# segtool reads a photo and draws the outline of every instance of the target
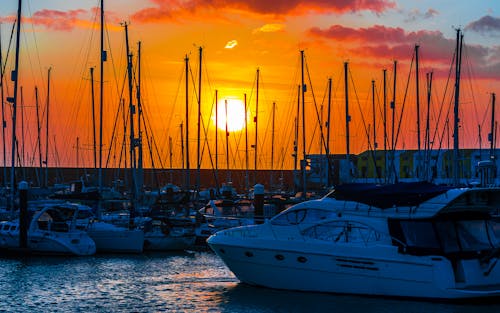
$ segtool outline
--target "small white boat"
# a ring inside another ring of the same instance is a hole
[[[292,207],[261,225],[243,226],[217,232],[208,239],[208,244],[242,282],[271,288],[322,292],[443,299],[500,297],[500,224],[496,216],[500,207],[500,188],[448,188],[418,183],[408,183],[381,187],[360,185],[355,191],[339,188],[322,199],[303,202]]]
[[[143,251],[144,241],[144,230],[137,228],[131,228],[124,226],[120,226],[97,220],[91,208],[85,205],[70,203],[66,203],[61,206],[74,206],[78,209],[77,218],[78,227],[86,231],[96,244],[97,252],[112,253],[140,253]]]
[[[64,254],[84,256],[96,253],[96,246],[94,242],[85,231],[77,229],[76,224],[76,208],[69,210],[61,210],[56,207],[48,206],[34,212],[29,224],[27,232],[27,248],[29,252],[48,254]],[[0,222],[0,248],[3,249],[17,251],[20,249],[20,226],[19,219]]]

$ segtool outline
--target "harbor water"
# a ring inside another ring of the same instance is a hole
[[[54,257],[34,256],[24,257],[0,256],[0,312],[235,312],[308,312],[402,312],[406,313],[419,312],[478,312],[487,313],[500,312],[500,300],[478,301],[471,303],[455,303],[420,301],[401,299],[284,291],[250,286],[241,284],[217,256],[210,252],[181,252],[179,253],[158,253],[135,255],[97,255],[90,257]]]

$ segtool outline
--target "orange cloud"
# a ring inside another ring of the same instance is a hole
[[[74,29],[77,25],[81,23],[79,17],[83,14],[87,13],[87,11],[82,9],[66,11],[53,10],[49,10],[45,9],[34,13],[30,20],[35,25],[42,25],[49,29],[61,31],[70,31]]]
[[[252,1],[242,0],[188,0],[184,1],[172,0],[149,0],[155,5],[141,10],[132,15],[132,19],[139,22],[156,22],[178,18],[197,13],[202,10],[211,9],[215,11],[220,11],[226,9],[257,14],[281,16],[286,15],[299,15],[313,12],[324,13],[339,13],[356,12],[366,10],[377,13],[381,13],[389,9],[395,8],[395,3],[389,0],[339,0],[335,1],[327,0],[311,0],[307,1],[295,0],[277,0],[273,1],[265,0],[256,0]]]

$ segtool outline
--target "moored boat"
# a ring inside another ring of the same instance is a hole
[[[52,206],[48,206],[34,212],[29,224],[27,231],[27,243],[26,252],[31,252],[45,254],[64,254],[84,256],[96,253],[96,246],[94,242],[85,231],[81,230],[76,227],[76,209],[64,210]],[[16,252],[21,250],[20,237],[20,223],[18,218],[14,220],[0,222],[0,248],[2,249]]]
[[[234,228],[217,232],[208,239],[209,246],[216,252],[239,279],[245,283],[279,289],[370,295],[447,299],[490,297],[500,297],[500,265],[497,264],[500,256],[500,225],[495,217],[500,203],[500,188],[451,188],[422,183],[406,183],[381,186],[372,185],[356,186],[356,191],[346,187],[340,187],[321,199],[303,202],[288,209],[264,224]]]

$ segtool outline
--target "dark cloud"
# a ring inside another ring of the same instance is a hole
[[[252,14],[271,15],[279,16],[288,15],[297,15],[306,14],[311,12],[324,13],[338,13],[357,12],[365,10],[371,11],[378,14],[395,7],[395,2],[388,0],[311,0],[307,1],[299,0],[255,0],[251,1],[245,0],[189,0],[185,1],[173,0],[149,0],[155,5],[144,9],[137,12],[132,16],[133,20],[140,22],[157,22],[163,20],[168,20],[194,14],[204,9],[212,9],[218,11],[226,9],[247,12]]]
[[[500,18],[494,17],[489,15],[485,15],[487,16],[484,16],[478,20],[470,23],[465,27],[465,30],[469,30],[484,34],[489,33],[493,33],[497,35],[500,34]]]

